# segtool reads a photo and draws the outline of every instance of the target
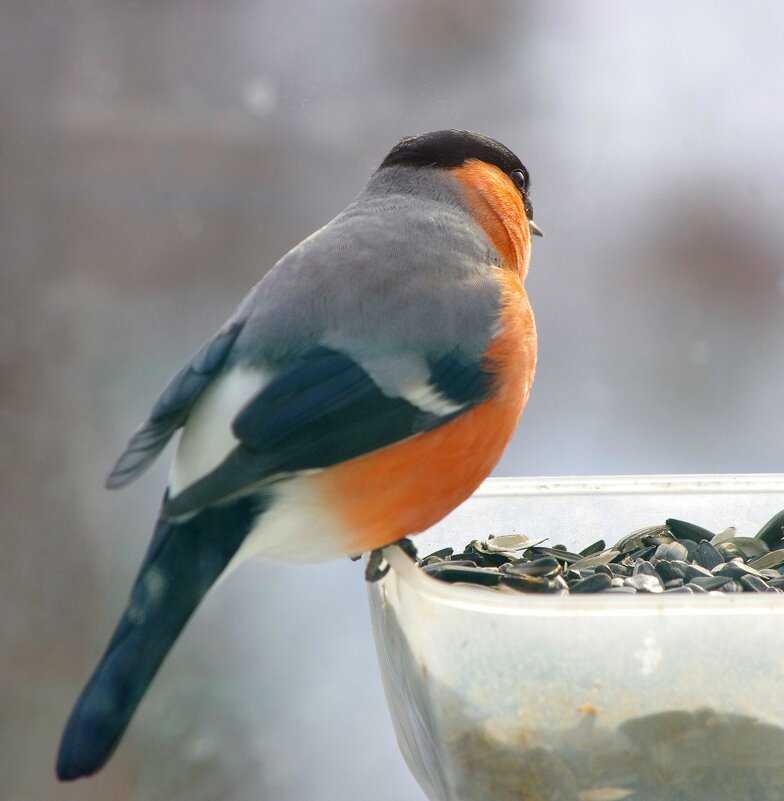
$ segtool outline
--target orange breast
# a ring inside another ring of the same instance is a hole
[[[536,341],[533,317],[529,303],[516,276],[510,275],[509,282],[518,281],[506,290],[507,300],[502,319],[503,328],[487,352],[488,359],[497,366],[497,392],[491,399],[434,430],[386,448],[332,467],[314,477],[324,500],[347,531],[346,552],[357,552],[375,549],[410,534],[421,532],[437,522],[472,494],[497,463],[513,433],[530,391],[536,361]]]
[[[527,270],[530,240],[521,199],[512,182],[498,169],[479,162],[470,162],[453,172],[464,187],[466,203],[502,258],[499,279],[502,290],[502,310],[498,332],[484,356],[495,375],[496,390],[492,398],[435,430],[332,467],[314,477],[324,501],[345,527],[347,552],[369,551],[432,526],[468,497],[494,468],[513,434],[529,394],[536,365],[536,335],[533,314],[522,283]]]

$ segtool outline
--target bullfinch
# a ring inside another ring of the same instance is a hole
[[[531,235],[541,233],[533,222],[527,169],[509,149],[488,137],[467,131],[445,130],[405,138],[393,147],[355,200],[332,221],[297,245],[268,271],[225,324],[172,379],[110,473],[106,486],[119,489],[134,480],[151,464],[177,430],[182,429],[154,533],[115,633],[67,721],[58,756],[57,775],[65,781],[94,773],[108,760],[160,665],[190,617],[215,581],[245,558],[257,555],[286,561],[313,561],[371,551],[432,526],[470,495],[495,466],[512,435],[529,394],[536,364],[536,330],[524,283],[529,264]]]

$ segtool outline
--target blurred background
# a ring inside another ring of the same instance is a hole
[[[62,723],[114,625],[152,528],[168,458],[122,494],[102,491],[103,476],[169,376],[219,326],[251,285],[289,248],[344,207],[400,136],[458,126],[492,134],[516,151],[531,170],[536,218],[547,238],[536,240],[528,286],[540,332],[540,364],[532,398],[498,475],[781,471],[784,319],[784,6],[777,2],[567,2],[563,0],[222,0],[3,0],[0,9],[0,497],[0,797],[3,801],[102,800],[422,801],[399,755],[377,674],[360,565],[345,562],[296,569],[249,563],[213,592],[169,658],[110,765],[93,779],[68,786],[55,783],[52,767]]]

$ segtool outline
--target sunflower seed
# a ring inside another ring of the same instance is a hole
[[[781,574],[778,570],[770,568],[764,568],[759,570],[760,575],[765,578],[766,581],[777,578],[781,577]]]
[[[784,537],[784,511],[781,511],[772,517],[760,530],[756,535],[756,538],[762,540],[771,548],[779,544]]]
[[[527,562],[522,560],[502,565],[500,569],[505,575],[519,576],[552,577],[561,573],[561,565],[554,557],[542,557]]]
[[[734,540],[728,540],[716,545],[716,549],[724,561],[728,561],[734,559],[744,559],[745,555],[739,546],[735,544]]]
[[[658,575],[654,567],[650,562],[643,560],[638,560],[633,567],[633,575],[639,575],[658,576]]]
[[[729,576],[734,579],[738,579],[744,575],[753,575],[760,578],[764,578],[758,571],[746,564],[740,558],[734,558],[729,561],[718,566],[711,572],[715,575]]]
[[[709,591],[721,588],[727,583],[733,579],[728,576],[696,576],[689,581],[689,585],[702,587],[704,589]]]
[[[606,547],[605,541],[601,539],[584,548],[579,552],[580,556],[585,557],[604,551]]]
[[[620,539],[614,547],[622,553],[627,553],[640,548],[644,543],[644,538],[662,533],[667,531],[667,525],[661,525],[644,528],[633,532]]]
[[[573,569],[577,569],[594,568],[600,565],[607,564],[620,555],[620,552],[616,550],[608,550],[603,553],[597,554],[582,558],[572,564]]]
[[[675,542],[659,544],[651,560],[654,564],[660,560],[669,561],[686,559],[688,555],[688,551],[686,547],[679,542]]]
[[[594,575],[583,579],[571,585],[570,590],[571,593],[589,593],[598,592],[609,589],[612,583],[612,579],[608,575],[601,573],[595,573]]]
[[[677,539],[685,539],[693,541],[697,543],[705,539],[710,540],[714,537],[713,533],[702,527],[686,521],[670,518],[665,521],[667,527]]]
[[[640,592],[658,593],[663,591],[664,587],[660,579],[657,575],[652,576],[647,574],[640,573],[631,577],[624,579],[625,585],[633,588]]]
[[[475,557],[479,557],[482,564],[489,566],[493,565],[496,566],[512,561],[516,558],[515,554],[498,550],[491,547],[485,542],[478,540],[474,540],[466,548],[467,553],[471,554]]]
[[[706,540],[699,543],[695,556],[696,563],[710,571],[725,560],[719,551],[708,541]]]
[[[512,534],[508,535],[501,535],[489,538],[485,545],[487,550],[504,551],[521,551],[534,545],[538,542],[542,542],[543,540],[534,541],[524,535],[518,534]]]
[[[432,558],[437,558],[442,560],[446,559],[454,554],[454,550],[450,547],[446,547],[433,552],[424,557],[423,556],[423,561]]]
[[[511,575],[503,574],[498,574],[503,585],[522,592],[531,593],[553,593],[561,589],[554,581],[548,578],[539,576]]]
[[[711,543],[715,545],[726,541],[735,537],[736,533],[736,528],[731,526],[716,534],[711,540]]]
[[[773,568],[778,566],[784,564],[784,549],[776,549],[778,550],[771,551],[761,556],[749,560],[748,564],[758,570],[762,571],[768,568]]]
[[[686,578],[690,580],[696,577],[709,577],[714,574],[708,569],[697,564],[689,564],[686,569]],[[723,559],[719,564],[724,564]]]
[[[656,546],[649,546],[634,551],[630,554],[633,560],[648,560],[652,557],[656,550]]]
[[[422,570],[433,578],[452,583],[457,582],[465,582],[487,586],[496,586],[500,582],[501,574],[495,571],[478,567],[456,566],[448,562],[423,567]]]
[[[759,539],[747,537],[735,537],[729,541],[734,545],[747,560],[760,557],[768,553],[770,549],[766,543]]]
[[[526,550],[523,555],[523,559],[529,559],[536,558],[540,556],[550,556],[568,564],[576,563],[582,559],[579,554],[538,545]]]
[[[687,549],[687,556],[685,561],[692,561],[695,559],[698,546],[698,543],[692,540],[686,539],[678,541]]]
[[[770,589],[767,583],[762,579],[753,575],[744,575],[739,578],[739,581],[745,590],[757,592],[766,592]]]

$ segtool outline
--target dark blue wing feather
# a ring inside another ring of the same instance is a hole
[[[475,404],[480,399],[486,397],[489,389],[490,374],[483,363],[471,358],[457,347],[448,353],[439,357],[432,357],[428,358],[432,386],[447,399],[458,404]]]
[[[154,405],[148,419],[135,433],[107,478],[106,487],[112,489],[123,487],[140,475],[155,459],[177,429],[183,425],[192,407],[224,362],[242,327],[243,322],[236,322],[218,334],[203,346],[193,358],[171,381]]]
[[[458,352],[430,360],[431,383],[448,398],[463,404],[458,411],[441,415],[426,411],[400,397],[386,396],[360,365],[339,351],[319,346],[283,369],[265,389],[240,412],[233,424],[233,431],[240,444],[217,468],[165,503],[164,514],[171,516],[182,515],[242,492],[273,477],[310,469],[324,468],[376,450],[439,426],[487,398],[492,388],[492,374]]]

